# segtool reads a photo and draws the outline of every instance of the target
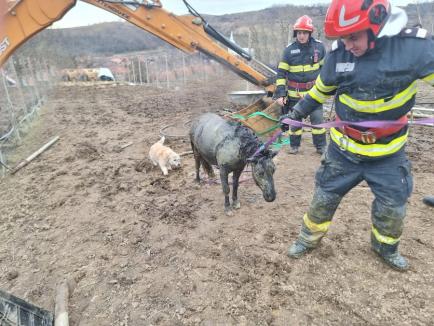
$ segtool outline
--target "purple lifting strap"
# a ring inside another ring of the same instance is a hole
[[[282,120],[283,123],[291,126],[298,127],[324,128],[340,127],[347,126],[356,126],[366,128],[385,128],[385,127],[401,125],[403,126],[407,124],[408,122],[391,121],[387,120],[381,121],[362,121],[358,122],[340,121],[333,121],[320,124],[313,125],[290,119],[287,118]],[[430,125],[434,124],[434,118],[426,118],[422,119],[419,119],[411,121],[411,124],[416,125]]]
[[[395,126],[399,125],[403,126],[409,123],[408,122],[392,121],[387,120],[381,121],[362,121],[358,122],[340,121],[333,121],[314,125],[286,118],[282,120],[283,123],[291,126],[298,127],[325,128],[329,129],[335,127],[352,126],[356,126],[366,128],[383,128],[391,126]],[[259,155],[260,152],[268,148],[282,133],[282,131],[276,131],[267,141],[266,143],[259,147],[250,159],[254,158]],[[432,126],[434,123],[434,118],[425,118],[411,121],[411,124],[416,125],[425,125]]]

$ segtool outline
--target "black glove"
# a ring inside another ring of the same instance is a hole
[[[285,115],[281,115],[279,119],[280,127],[282,131],[283,132],[287,132],[289,130],[290,126],[288,124],[284,123],[283,122],[284,119],[288,118],[288,114],[283,114]]]
[[[283,122],[284,119],[299,120],[300,120],[300,118],[298,112],[294,110],[290,110],[288,114],[281,115],[279,119],[280,127],[283,132],[287,132],[290,128],[290,125]]]

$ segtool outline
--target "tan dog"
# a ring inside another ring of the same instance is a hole
[[[168,175],[168,170],[176,169],[181,166],[181,157],[171,149],[168,147],[163,145],[165,140],[164,135],[159,141],[152,145],[149,151],[149,157],[152,162],[156,167],[158,164],[164,175]]]

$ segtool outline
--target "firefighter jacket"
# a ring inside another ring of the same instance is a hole
[[[335,107],[337,118],[343,121],[397,120],[404,118],[414,105],[417,88],[417,80],[421,79],[434,87],[434,42],[425,29],[413,28],[406,28],[397,35],[389,37],[383,37],[376,40],[374,48],[367,51],[364,55],[357,57],[350,52],[345,50],[344,44],[340,41],[335,41],[314,86],[299,104],[297,110],[305,114],[326,101],[330,96],[335,95]],[[403,149],[408,137],[408,126],[406,125],[392,134],[369,141],[357,140],[350,136],[344,130],[337,128],[330,128],[331,143],[338,147],[349,157],[358,161],[375,159],[394,154]]]
[[[276,80],[276,89],[274,97],[276,98],[288,96],[297,100],[305,95],[308,90],[312,87],[320,71],[325,55],[325,48],[321,41],[314,39],[311,36],[306,44],[302,44],[296,41],[287,46],[284,51],[283,57],[278,66],[278,72]]]

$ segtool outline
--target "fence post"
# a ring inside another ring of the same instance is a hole
[[[159,88],[160,88],[159,76],[158,72],[159,70],[157,66],[157,62],[155,61],[154,60],[155,68],[156,83],[156,87]]]
[[[137,58],[138,60],[139,76],[140,80],[140,85],[144,84],[143,83],[142,78],[141,66],[140,61],[140,57]]]
[[[34,73],[33,66],[29,57],[27,58],[29,70],[30,76],[33,81],[34,85],[33,85],[35,90],[36,98],[38,102],[38,106],[40,102],[41,104],[41,94],[37,86],[37,82],[36,77]]]
[[[146,76],[146,86],[149,86],[150,85],[149,78],[149,71],[148,62],[148,58],[145,58],[145,62]]]
[[[16,86],[18,90],[19,96],[21,99],[23,110],[26,114],[26,115],[30,113],[29,109],[26,104],[25,99],[24,93],[22,88],[22,84],[15,67],[15,63],[18,61],[13,60],[16,58],[12,57],[10,59],[10,67],[11,69],[17,84],[16,85]]]
[[[131,61],[132,71],[133,78],[133,83],[136,84],[136,77],[135,68],[134,59],[133,57]]]
[[[8,104],[9,109],[10,121],[12,125],[13,130],[19,142],[21,141],[20,135],[19,133],[18,126],[14,110],[14,107],[9,95],[5,74],[3,69],[1,69],[1,71],[2,79],[6,97]]]
[[[128,83],[131,83],[131,78],[130,63],[128,59],[128,63],[127,61],[126,65],[128,76]]]
[[[183,85],[185,88],[186,82],[186,72],[185,68],[186,70],[185,63],[185,55],[186,54],[182,53],[182,57],[183,73]]]
[[[0,147],[0,162],[2,174],[2,177],[4,177],[6,173],[6,169],[5,166],[6,162],[4,161],[1,149]]]
[[[168,61],[167,54],[164,55],[165,59],[165,63],[166,75],[166,87],[169,88],[170,88],[169,76],[168,65]]]

